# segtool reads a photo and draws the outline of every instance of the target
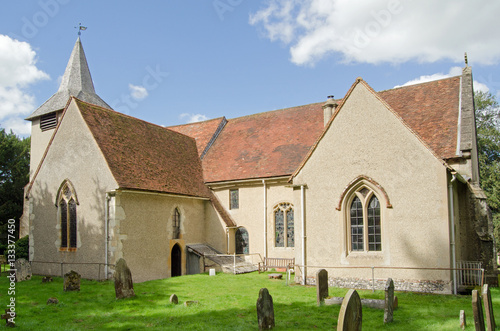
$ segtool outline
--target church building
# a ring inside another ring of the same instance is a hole
[[[115,111],[96,94],[80,38],[71,53],[59,90],[26,119],[32,122],[30,182],[25,189],[25,206],[20,235],[29,235],[32,270],[36,274],[55,275],[74,270],[86,278],[102,279],[111,277],[118,258],[125,258],[136,282],[204,272],[214,254],[240,254],[249,262],[267,258],[295,258],[295,282],[311,284],[318,269],[327,268],[332,286],[368,288],[374,281],[383,284],[388,277],[394,278],[396,289],[444,293],[453,293],[462,285],[463,265],[484,269],[485,283],[497,284],[494,238],[491,217],[479,179],[472,71],[468,65],[459,76],[377,92],[361,78],[356,79],[344,97],[311,104],[230,119],[223,117],[185,125],[162,127]]]

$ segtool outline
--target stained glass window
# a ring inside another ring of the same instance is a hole
[[[276,235],[275,246],[278,247],[284,247],[284,211],[280,209],[279,209],[275,211],[275,237]]]
[[[233,189],[231,190],[230,191],[230,209],[238,209],[239,207],[239,193],[238,189]]]
[[[275,247],[294,247],[294,219],[293,206],[289,203],[282,203],[275,207],[274,213],[275,223]],[[284,239],[286,234],[286,240]]]

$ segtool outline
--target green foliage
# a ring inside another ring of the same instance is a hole
[[[475,93],[476,122],[477,130],[480,177],[481,185],[488,199],[488,204],[493,214],[494,230],[497,246],[500,250],[500,107],[494,96],[490,93],[480,92]]]
[[[16,259],[24,258],[24,259],[28,260],[29,258],[29,236],[25,236],[15,242],[15,249]]]
[[[23,211],[23,204],[24,186],[29,182],[29,176],[30,138],[19,139],[13,132],[6,133],[5,130],[0,128],[0,235],[1,241],[0,246],[6,245],[7,223],[9,219],[16,219],[16,230],[19,230],[19,220]],[[16,231],[16,239],[18,235],[18,231]]]
[[[177,277],[134,284],[135,298],[116,300],[112,280],[104,282],[81,280],[81,292],[63,292],[63,279],[55,277],[52,283],[42,283],[42,276],[33,276],[31,280],[16,283],[16,328],[20,330],[106,330],[253,330],[257,329],[256,303],[260,289],[266,287],[273,298],[276,326],[275,330],[327,330],[336,329],[340,306],[316,306],[316,288],[312,286],[285,286],[285,280],[270,280],[267,273],[235,275],[218,273],[214,278],[205,274]],[[459,330],[459,311],[464,309],[469,320],[467,330],[475,330],[470,296],[437,295],[396,292],[400,308],[394,311],[394,323],[383,324],[384,311],[363,307],[363,330]],[[384,299],[384,291],[359,290],[360,298]],[[493,307],[500,307],[500,289],[492,288]],[[348,289],[329,288],[330,296],[344,297]],[[0,306],[5,307],[11,298],[6,291],[0,294]],[[0,288],[5,289],[10,287],[5,272],[0,279]],[[169,304],[169,296],[174,293],[179,297],[179,305]],[[60,303],[55,305],[46,305],[49,297],[56,297]],[[188,300],[199,301],[197,305],[186,307],[183,303]],[[500,321],[500,309],[494,309],[496,320]]]

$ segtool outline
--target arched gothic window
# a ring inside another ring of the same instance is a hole
[[[239,227],[241,228],[238,228],[235,234],[235,243],[236,249],[235,247],[236,254],[249,254],[249,236],[248,231],[243,227]]]
[[[181,216],[179,211],[178,208],[175,208],[173,216],[173,239],[180,239],[180,226]]]
[[[294,217],[293,206],[289,203],[279,203],[274,209],[275,236],[275,247],[294,247]]]
[[[58,207],[58,221],[60,225],[60,249],[63,250],[74,251],[77,247],[77,210],[78,200],[73,186],[69,180],[65,180],[61,185],[58,193],[58,197],[56,206]]]
[[[379,200],[373,191],[366,186],[362,186],[357,190],[352,193],[350,202],[349,211],[348,223],[350,231],[350,251],[382,251],[381,228],[381,213]]]

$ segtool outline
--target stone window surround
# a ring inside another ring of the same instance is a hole
[[[273,241],[274,245],[275,248],[280,249],[286,249],[290,248],[294,249],[295,245],[291,246],[288,243],[288,219],[287,215],[288,215],[287,211],[291,210],[293,214],[294,212],[294,207],[292,203],[288,202],[281,202],[277,204],[276,204],[274,208],[273,209],[273,225],[274,233],[276,234],[276,211],[281,210],[283,211],[284,215],[283,223],[284,231],[284,241],[283,246],[277,246],[276,239],[276,235],[274,237]],[[293,215],[294,217],[294,226],[295,224],[295,215]],[[294,228],[293,230],[293,236],[295,233]]]

